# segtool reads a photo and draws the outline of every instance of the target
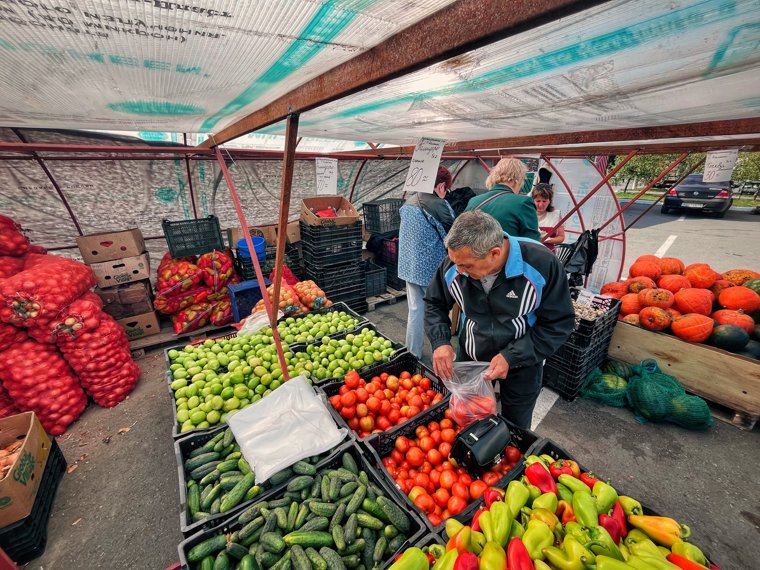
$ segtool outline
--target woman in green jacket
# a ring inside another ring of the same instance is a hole
[[[528,238],[539,241],[541,237],[538,225],[537,212],[532,198],[528,195],[520,195],[519,191],[524,182],[527,171],[526,165],[519,159],[512,157],[508,157],[500,160],[490,173],[486,181],[486,186],[490,191],[474,197],[469,202],[466,210],[482,210],[497,219],[506,233],[511,236]]]

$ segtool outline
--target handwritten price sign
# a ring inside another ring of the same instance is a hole
[[[442,152],[445,142],[444,140],[425,138],[420,138],[416,146],[411,161],[404,187],[404,192],[418,192],[433,193],[438,168],[440,163]]]
[[[338,176],[337,163],[337,159],[325,158],[316,158],[317,195],[337,195],[337,180]]]
[[[703,182],[707,183],[712,182],[725,182],[730,180],[738,155],[738,150],[727,150],[725,151],[717,151],[707,153],[703,178]]]

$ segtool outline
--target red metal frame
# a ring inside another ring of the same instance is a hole
[[[193,186],[192,181],[192,176],[190,166],[189,156],[185,155],[184,159],[185,159],[186,170],[188,179],[188,183],[191,203],[194,218],[197,219],[198,217],[195,199],[195,195]],[[186,133],[183,133],[183,140],[185,145],[187,145],[187,137]]]
[[[223,157],[220,149],[217,145],[214,150],[217,160],[226,182],[241,225],[242,230],[251,256],[255,271],[262,293],[262,297],[267,313],[269,317],[279,361],[283,372],[283,376],[287,381],[288,377],[287,364],[285,360],[282,345],[276,324],[278,314],[274,311],[267,292],[263,274],[256,255],[249,229],[239,198]]]
[[[364,159],[360,166],[358,171],[356,174],[352,183],[351,191],[350,191],[348,199],[349,202],[353,202],[354,193],[359,179],[362,172],[368,160]],[[371,143],[366,143],[369,144]]]
[[[551,161],[550,157],[543,157],[544,160],[559,178],[567,190],[574,207],[571,212],[577,211],[581,205],[577,201],[573,193],[570,185]],[[564,224],[564,222],[571,216],[567,216],[560,221],[560,222],[549,234],[553,233],[558,228]],[[586,230],[584,221],[582,216],[579,216],[579,220],[583,231]]]

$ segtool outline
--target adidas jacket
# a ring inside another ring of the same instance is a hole
[[[498,276],[490,292],[486,295],[479,281],[457,273],[457,268],[448,257],[442,262],[427,289],[425,297],[425,325],[433,350],[451,341],[449,312],[456,301],[462,310],[462,320],[459,336],[459,360],[489,361],[500,351],[511,368],[530,366],[541,362],[563,345],[574,329],[574,313],[565,271],[558,259],[544,245],[529,239],[504,235],[509,239],[510,249],[503,273]]]

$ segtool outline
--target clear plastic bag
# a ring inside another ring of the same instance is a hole
[[[301,459],[322,453],[338,445],[345,437],[348,431],[344,428],[338,429],[329,411],[323,396],[318,396],[302,375],[286,382],[271,394],[229,417],[228,423],[243,454],[256,474],[256,484],[261,484],[274,474]]]
[[[241,325],[236,336],[251,336],[256,334],[263,329],[272,326],[267,312],[253,312],[241,322]],[[280,319],[283,315],[281,311],[277,311],[277,319]]]
[[[484,379],[483,373],[489,368],[490,364],[486,362],[469,361],[467,362],[455,362],[453,368],[453,376],[451,380],[443,380],[445,386],[451,393],[450,405],[451,417],[460,426],[465,427],[473,422],[497,413],[495,393],[491,381]]]

